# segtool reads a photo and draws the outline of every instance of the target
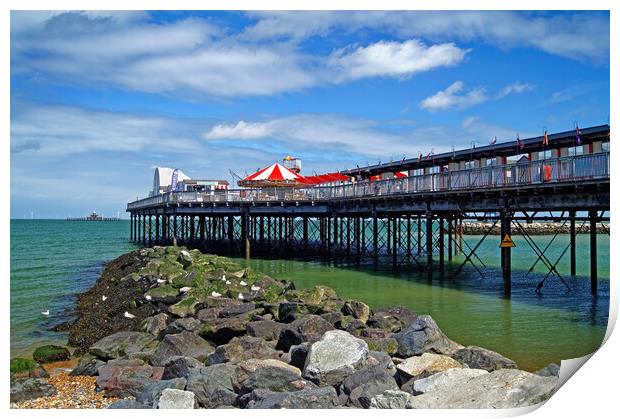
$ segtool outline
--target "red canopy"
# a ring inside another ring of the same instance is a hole
[[[296,186],[303,182],[302,181],[303,177],[285,167],[278,163],[275,163],[246,177],[238,182],[239,186]]]

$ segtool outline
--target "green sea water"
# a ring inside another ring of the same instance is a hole
[[[534,370],[553,362],[584,355],[596,349],[602,341],[606,329],[609,301],[609,235],[598,235],[599,293],[597,297],[590,296],[588,236],[578,236],[578,277],[568,277],[568,255],[557,267],[571,291],[556,277],[548,277],[540,295],[534,292],[537,283],[543,279],[547,271],[541,262],[532,274],[525,276],[536,257],[520,237],[513,237],[517,245],[513,252],[513,291],[511,300],[503,299],[497,236],[487,238],[477,252],[486,265],[483,279],[470,265],[454,280],[454,274],[463,257],[457,257],[447,268],[444,276],[438,274],[430,285],[424,273],[404,268],[397,272],[375,271],[368,267],[346,264],[277,260],[251,260],[252,266],[276,278],[293,280],[298,288],[322,284],[334,287],[342,297],[363,300],[375,308],[397,306],[405,306],[416,312],[432,315],[449,337],[465,345],[479,345],[495,350],[517,361],[521,368]],[[11,355],[30,355],[34,347],[44,343],[65,341],[66,335],[48,330],[55,325],[70,318],[76,295],[92,286],[102,270],[103,263],[137,247],[128,242],[129,222],[75,222],[48,220],[12,220],[11,225]],[[554,262],[568,243],[567,236],[558,236],[547,255]],[[538,235],[535,239],[542,247],[552,238]],[[479,237],[466,237],[467,242],[474,246]],[[41,316],[40,311],[50,309],[49,319]]]

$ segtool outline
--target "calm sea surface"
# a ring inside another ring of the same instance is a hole
[[[487,266],[484,279],[469,265],[454,281],[454,272],[463,258],[458,256],[447,268],[443,278],[437,276],[431,286],[424,273],[403,269],[399,272],[379,271],[353,265],[281,260],[252,260],[251,265],[274,277],[293,280],[298,288],[322,284],[332,287],[343,297],[360,299],[375,307],[405,306],[416,312],[431,314],[449,337],[461,343],[487,347],[515,359],[522,368],[533,370],[552,362],[584,355],[596,349],[602,341],[606,329],[609,306],[609,235],[599,235],[599,296],[591,297],[589,289],[589,238],[578,235],[578,277],[568,277],[568,252],[557,268],[571,290],[556,277],[548,277],[540,295],[534,292],[536,285],[548,273],[541,262],[532,273],[525,277],[536,256],[519,236],[513,237],[518,247],[513,250],[513,296],[511,300],[501,299],[502,287],[497,235],[486,239],[477,252]],[[46,343],[64,343],[67,335],[49,330],[55,325],[70,319],[76,294],[87,290],[98,278],[105,262],[136,248],[128,242],[129,222],[72,222],[61,220],[11,220],[11,356],[30,355],[34,347]],[[555,262],[568,244],[568,237],[558,235],[548,254],[549,259]],[[534,239],[543,247],[552,237],[539,236]],[[467,242],[473,247],[478,237],[466,237]],[[50,318],[43,317],[40,312],[50,309]]]

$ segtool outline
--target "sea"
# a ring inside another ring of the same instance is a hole
[[[486,347],[514,359],[522,369],[533,371],[554,362],[589,354],[601,345],[607,326],[609,307],[609,235],[598,234],[598,296],[590,294],[589,261],[589,235],[577,235],[577,276],[570,277],[567,247],[570,239],[565,235],[556,236],[546,254],[552,264],[559,258],[556,268],[561,277],[549,275],[544,263],[539,261],[530,272],[537,256],[520,236],[512,236],[517,246],[512,251],[513,284],[511,299],[503,298],[498,236],[488,236],[476,252],[486,267],[476,260],[477,270],[469,262],[458,275],[454,275],[465,258],[459,255],[447,263],[443,275],[437,274],[430,283],[425,273],[413,268],[414,264],[404,264],[396,271],[355,263],[270,259],[239,260],[275,278],[291,280],[300,288],[322,284],[334,288],[342,298],[363,300],[374,309],[401,306],[421,314],[430,314],[449,337],[462,344]],[[129,221],[90,222],[57,220],[18,220],[10,222],[10,356],[30,356],[36,347],[47,343],[66,344],[66,333],[53,331],[56,325],[73,320],[76,295],[91,288],[101,273],[105,263],[138,247],[129,242]],[[552,236],[534,236],[536,243],[543,249],[551,240]],[[481,236],[465,236],[466,242],[473,248]],[[540,293],[535,292],[537,285],[544,280]],[[41,315],[48,309],[49,316]]]

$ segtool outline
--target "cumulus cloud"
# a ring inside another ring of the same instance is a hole
[[[338,69],[341,78],[353,80],[368,77],[386,76],[399,77],[407,77],[419,72],[426,71],[439,67],[453,66],[461,62],[469,51],[459,48],[452,43],[427,46],[419,40],[411,39],[403,42],[382,41],[363,47],[341,49],[330,56],[330,65]]]
[[[512,93],[522,93],[530,91],[534,89],[534,85],[529,83],[516,82],[502,88],[496,97],[500,98],[504,97]]]
[[[454,108],[466,108],[483,102],[487,100],[485,89],[480,87],[472,89],[465,93],[461,94],[464,88],[464,83],[461,81],[456,81],[444,90],[438,92],[431,96],[424,99],[421,103],[421,107],[430,111],[439,111]]]

